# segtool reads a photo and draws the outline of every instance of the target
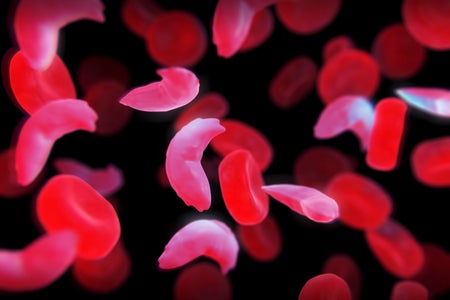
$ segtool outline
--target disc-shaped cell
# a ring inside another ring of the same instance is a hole
[[[354,42],[353,42],[352,38],[346,35],[339,35],[327,41],[324,46],[322,52],[322,59],[325,63],[331,58],[335,55],[347,50],[355,48]]]
[[[239,50],[240,52],[244,52],[249,51],[255,49],[264,43],[271,35],[274,29],[275,20],[272,12],[270,8],[265,8],[258,11],[254,14],[250,28],[246,38],[243,42]]]
[[[146,32],[148,27],[155,18],[159,15],[165,12],[165,9],[160,6],[156,1],[152,0],[124,0],[120,9],[120,14],[122,22],[128,30],[137,36],[143,39],[145,38]]]
[[[306,282],[299,293],[298,300],[309,300],[313,299],[328,300],[351,300],[352,296],[348,285],[344,279],[335,274],[329,273],[324,273],[313,277]]]
[[[445,88],[425,87],[416,87],[407,87],[397,88],[395,91],[396,95],[405,101],[410,105],[424,112],[433,116],[442,117],[446,118],[450,117],[450,90]]]
[[[402,280],[395,283],[392,287],[390,296],[389,300],[426,300],[430,299],[428,291],[425,286],[418,282],[411,280]]]

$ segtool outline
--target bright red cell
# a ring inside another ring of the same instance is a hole
[[[274,17],[272,12],[269,8],[265,8],[258,11],[253,17],[250,29],[248,33],[246,38],[242,44],[239,50],[240,52],[244,52],[248,51],[253,50],[263,44],[271,35],[274,29]]]
[[[390,300],[429,300],[429,294],[425,286],[418,282],[410,280],[402,280],[397,282],[396,282],[392,288],[390,296]]]
[[[339,35],[327,41],[323,48],[322,54],[322,58],[324,62],[326,62],[335,55],[347,50],[355,48],[354,42],[353,42],[352,38],[346,35]]]
[[[288,61],[280,68],[272,79],[269,85],[269,97],[273,104],[279,108],[284,109],[288,109],[294,107],[312,93],[315,87],[318,68],[315,62],[309,57],[302,55],[293,58]]]
[[[165,10],[152,0],[124,0],[120,9],[121,20],[126,27],[134,34],[143,39],[145,37],[147,29],[150,24],[158,15],[162,14]]]
[[[351,300],[352,296],[348,285],[345,280],[337,275],[330,273],[325,273],[313,277],[306,282],[299,293],[298,300]]]

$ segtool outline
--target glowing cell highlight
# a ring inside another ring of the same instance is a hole
[[[428,87],[402,87],[395,90],[396,95],[405,101],[410,105],[424,112],[433,116],[444,117],[450,117],[450,90],[442,88]]]
[[[335,274],[329,273],[324,273],[313,277],[306,282],[299,293],[298,300],[308,300],[312,299],[331,300],[351,300],[352,296],[348,285],[344,279]]]
[[[275,20],[272,12],[270,8],[265,8],[256,12],[253,17],[251,25],[248,33],[246,38],[243,42],[238,52],[243,52],[250,51],[255,49],[264,43],[271,35],[274,29]]]
[[[402,280],[395,283],[391,289],[390,300],[429,300],[429,295],[428,291],[425,286],[418,282],[411,280]]]

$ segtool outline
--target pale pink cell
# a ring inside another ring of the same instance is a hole
[[[265,8],[256,12],[252,20],[251,26],[246,38],[240,47],[239,52],[243,52],[250,51],[255,49],[266,42],[270,37],[274,30],[275,19],[272,12],[270,8]]]
[[[39,70],[44,70],[49,67],[57,52],[59,41],[59,33],[60,29],[71,23],[83,20],[88,20],[100,23],[104,23],[105,19],[104,12],[104,4],[99,0],[66,0],[62,6],[60,0],[44,0],[40,1],[28,0],[22,0],[18,2],[14,17],[14,30],[16,39],[20,49],[32,68]]]
[[[181,228],[172,236],[166,245],[163,252],[158,259],[159,268],[165,270],[170,269],[179,268],[203,256],[213,260],[220,266],[222,274],[226,275],[230,271],[235,268],[237,261],[239,249],[239,245],[234,233],[224,222],[212,219],[201,219],[192,221]]]
[[[390,296],[389,300],[426,300],[430,299],[429,294],[427,288],[420,283],[412,280],[402,280],[395,283],[392,287]]]
[[[15,165],[18,183],[24,185],[30,184],[39,174],[45,165],[55,142],[62,137],[75,131],[81,130],[89,132],[94,132],[96,127],[97,115],[93,109],[85,101],[77,99],[64,99],[60,100],[55,100],[44,105],[27,118],[20,129],[16,146],[16,160]]]
[[[151,22],[159,15],[165,12],[165,9],[163,8],[153,0],[124,0],[120,9],[120,13],[121,19],[126,28],[131,32],[141,38],[144,39],[147,29]]]
[[[297,105],[311,95],[315,87],[318,70],[318,67],[314,60],[307,56],[303,55],[300,55],[287,60],[276,73],[269,84],[269,98],[275,106],[281,109],[289,109]]]
[[[40,190],[37,196],[35,205],[37,221],[43,230],[50,233],[65,229],[74,231],[79,236],[79,243],[77,249],[77,257],[87,259],[99,259],[106,256],[114,247],[118,241],[121,233],[121,225],[117,214],[111,203],[107,200],[85,181],[74,175],[62,174],[51,177]]]
[[[261,223],[265,219],[269,212],[269,197],[262,189],[264,182],[261,171],[250,151],[243,149],[236,149],[225,156],[222,160],[219,166],[219,180],[222,197],[228,212],[236,222],[242,225],[253,225]]]
[[[77,252],[78,237],[75,233],[69,230],[63,230],[54,232],[43,234],[22,249],[0,249],[0,291],[19,293],[31,292],[42,289],[49,286],[59,279],[71,266],[75,259]]]
[[[137,110],[148,112],[166,112],[183,106],[195,99],[199,92],[200,82],[196,75],[191,71],[183,67],[169,67],[157,69],[156,73],[163,79],[160,81],[152,82],[145,85],[133,88],[118,101],[124,105],[129,106]]]
[[[322,52],[322,58],[325,63],[331,58],[337,54],[338,54],[349,49],[351,49],[355,48],[355,46],[352,38],[346,35],[339,35],[327,41],[324,46]]]
[[[335,274],[329,273],[322,273],[324,274],[317,275],[308,280],[304,285],[299,293],[298,300],[352,300],[351,292],[349,287],[345,280]]]
[[[424,112],[433,116],[442,117],[446,118],[450,117],[450,90],[445,88],[427,87],[416,87],[407,87],[397,88],[395,91],[396,95],[402,99],[410,105]]]
[[[168,181],[176,193],[188,206],[192,206],[201,212],[210,208],[211,202],[211,196],[210,183],[201,163],[203,154],[206,148],[214,137],[223,133],[225,129],[217,118],[196,118],[180,129],[172,138],[168,146],[166,153],[165,169]]]
[[[329,223],[335,221],[339,216],[339,209],[338,205],[334,199],[319,191],[314,188],[293,184],[273,184],[271,185],[266,185],[262,186],[262,190],[276,200],[285,205],[295,212],[306,217],[314,222],[323,223]]]

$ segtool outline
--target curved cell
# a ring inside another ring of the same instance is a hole
[[[32,68],[39,70],[44,70],[48,68],[55,56],[57,51],[59,39],[59,30],[69,24],[81,20],[90,20],[102,23],[106,20],[103,12],[104,6],[100,0],[66,0],[62,6],[59,0],[44,0],[40,1],[28,0],[22,0],[18,2],[14,17],[14,30],[16,39],[20,49]]]
[[[391,289],[390,300],[426,300],[430,299],[428,291],[425,286],[418,282],[411,280],[402,280],[395,283]]]
[[[116,212],[112,204],[101,195],[91,186],[83,180],[76,176],[65,174],[61,174],[50,178],[38,193],[36,201],[36,216],[39,223],[43,230],[49,233],[65,229],[74,231],[79,236],[79,241],[77,253],[77,257],[88,259],[98,259],[107,255],[113,248],[119,239],[121,232],[121,226]]]
[[[215,118],[196,118],[183,127],[174,135],[169,144],[166,153],[165,171],[170,184],[179,197],[184,201],[186,205],[195,207],[200,212],[209,209],[211,202],[211,198],[210,183],[201,163],[203,153],[210,142],[212,138],[224,132],[225,128],[221,126],[219,120]]]
[[[255,49],[267,41],[273,32],[275,22],[273,14],[270,8],[265,8],[256,12],[252,20],[251,26],[247,35],[240,48],[239,47],[239,52],[243,52],[250,51]]]
[[[450,90],[442,88],[426,87],[402,87],[395,90],[396,95],[405,101],[410,105],[420,110],[432,115],[440,117],[450,117]]]
[[[352,296],[348,285],[345,280],[337,275],[330,273],[322,273],[324,274],[317,275],[308,280],[304,285],[299,293],[298,300],[309,300],[313,299],[328,300],[351,300]]]
[[[236,266],[239,248],[239,244],[234,234],[226,224],[217,220],[205,220],[193,221],[181,228],[174,234],[166,245],[163,252],[158,259],[159,268],[164,269],[171,269],[181,267],[202,256],[208,257],[213,260],[220,266],[222,274],[226,275],[231,270]]]
[[[159,15],[165,12],[165,10],[153,0],[124,0],[120,9],[120,14],[122,22],[128,30],[140,38],[144,39],[148,27],[155,18]]]
[[[196,75],[188,69],[181,67],[169,67],[167,68],[161,68],[156,71],[157,74],[162,77],[162,81],[153,82],[146,85],[134,88],[124,95],[119,101],[123,105],[129,106],[137,110],[148,112],[166,112],[183,106],[189,103],[198,95],[200,83]]]
[[[352,38],[346,35],[339,35],[327,41],[324,46],[322,52],[322,58],[325,63],[331,58],[335,56],[335,55],[347,50],[356,48],[352,39]]]

